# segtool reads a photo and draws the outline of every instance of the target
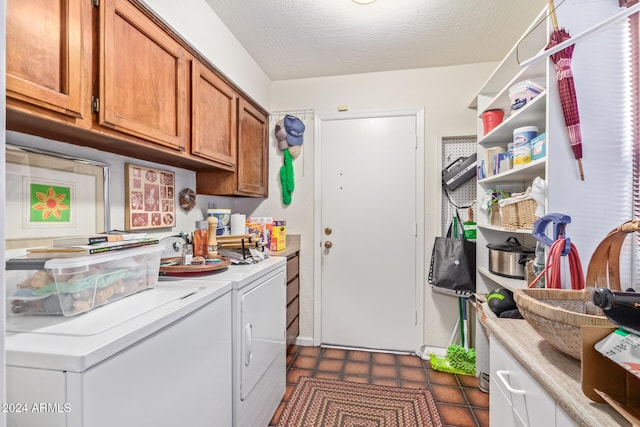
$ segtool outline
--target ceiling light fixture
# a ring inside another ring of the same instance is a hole
[[[360,4],[364,5],[373,3],[376,0],[351,0],[354,2],[358,4]]]

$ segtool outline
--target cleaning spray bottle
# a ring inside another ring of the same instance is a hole
[[[473,220],[473,211],[472,207],[468,207],[468,216],[467,221],[463,223],[464,235],[465,239],[470,240],[475,240],[477,236],[477,224]]]

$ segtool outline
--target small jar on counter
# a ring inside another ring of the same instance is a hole
[[[183,248],[182,259],[182,265],[191,265],[193,258],[193,246],[190,244],[185,244]]]
[[[196,222],[196,228],[193,234],[193,248],[194,256],[201,256],[206,258],[208,250],[208,232],[209,224],[207,220],[201,220]]]

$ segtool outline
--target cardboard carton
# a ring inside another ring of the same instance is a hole
[[[286,247],[286,221],[274,221],[272,228],[270,244],[270,252],[276,252],[284,250]]]
[[[582,388],[584,395],[596,402],[609,404],[626,419],[634,425],[640,425],[640,379],[632,373],[605,356],[596,349],[595,345],[615,331],[616,327],[604,327],[582,326],[581,330],[582,336],[582,353],[581,366]]]

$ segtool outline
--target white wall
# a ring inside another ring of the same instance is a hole
[[[6,131],[6,143],[40,149],[106,163],[110,166],[109,192],[111,229],[125,230],[125,163],[128,162],[175,172],[175,188],[177,193],[186,188],[195,189],[195,172],[168,166],[126,157],[89,148],[69,144],[11,131]],[[181,231],[188,233],[195,229],[195,221],[205,218],[208,201],[216,202],[219,207],[228,207],[233,203],[233,199],[224,197],[199,196],[196,201],[198,206],[188,212],[184,210],[176,202],[176,226],[172,228],[165,228],[153,230],[146,230],[149,235],[161,238],[177,234]],[[17,220],[13,218],[5,218],[5,227],[11,227],[11,222]],[[4,156],[4,149],[1,154]]]
[[[430,256],[433,239],[439,231],[440,217],[441,137],[476,135],[476,116],[474,111],[467,108],[470,101],[495,67],[495,62],[451,67],[436,68],[272,82],[271,111],[291,111],[313,109],[317,113],[336,113],[338,105],[347,105],[350,112],[363,112],[407,109],[425,107],[425,162],[426,166],[425,201],[425,253]],[[313,164],[313,120],[307,119],[303,155],[294,161],[295,185],[292,204],[287,207],[282,206],[277,172],[282,163],[282,156],[276,146],[271,126],[270,198],[259,204],[247,202],[248,206],[243,206],[242,201],[236,203],[237,208],[252,208],[260,215],[270,215],[287,221],[287,232],[301,234],[301,314],[300,333],[302,342],[311,342],[313,335]],[[432,293],[430,287],[425,287],[425,345],[446,347],[457,318],[457,299]]]

